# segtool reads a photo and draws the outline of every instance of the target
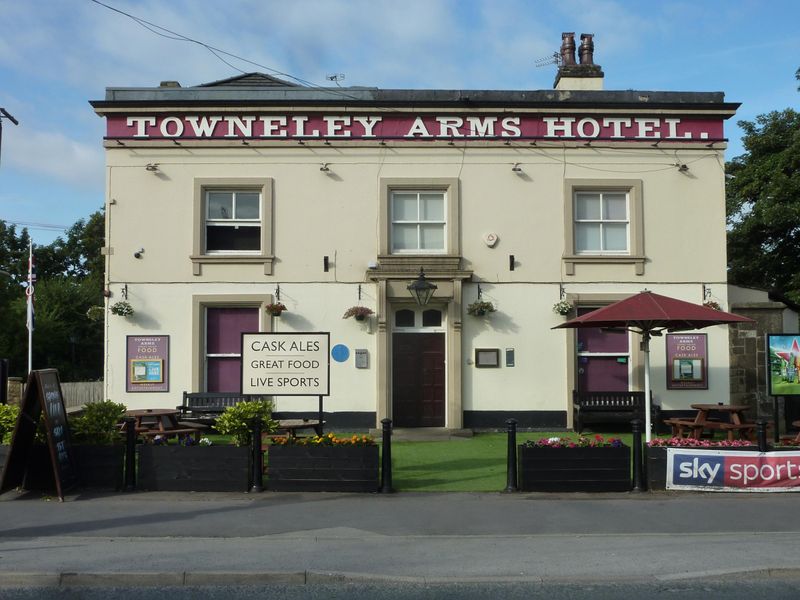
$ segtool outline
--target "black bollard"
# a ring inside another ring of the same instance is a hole
[[[516,431],[517,422],[514,418],[506,420],[507,430],[507,484],[504,492],[514,492],[518,491],[517,470],[517,454]]]
[[[643,471],[644,473],[643,464],[642,429],[642,420],[636,419],[631,422],[632,426],[633,466],[633,491],[640,492],[646,489],[644,482]]]
[[[392,493],[392,473],[391,450],[391,431],[392,423],[391,419],[386,418],[381,420],[382,426],[382,455],[381,478],[381,482],[380,493]]]
[[[767,422],[763,420],[758,420],[756,424],[757,424],[757,438],[758,450],[763,453],[768,451],[767,436]]]
[[[252,422],[252,463],[253,467],[252,474],[252,486],[249,492],[254,493],[263,492],[263,459],[262,438],[261,434],[262,430],[262,423],[261,418],[255,418]]]
[[[135,460],[136,452],[136,435],[135,426],[136,420],[132,417],[126,417],[123,419],[126,436],[125,466],[125,478],[124,491],[129,492],[135,490],[136,486]]]

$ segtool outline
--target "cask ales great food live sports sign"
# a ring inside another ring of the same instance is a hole
[[[280,396],[295,395],[329,396],[330,347],[330,333],[242,333],[242,393],[256,395],[276,395]]]
[[[301,139],[350,140],[479,140],[483,139],[520,140],[575,140],[708,142],[723,140],[723,120],[718,118],[627,116],[614,115],[568,116],[515,115],[507,113],[495,115],[415,115],[391,112],[378,115],[338,115],[316,114],[298,115],[276,114],[247,114],[113,115],[107,117],[107,138],[141,140],[169,139],[174,140],[226,140],[246,139],[269,140]]]

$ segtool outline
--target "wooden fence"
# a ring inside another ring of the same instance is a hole
[[[61,384],[64,399],[65,407],[68,411],[77,409],[89,403],[98,402],[103,400],[103,381],[93,381],[91,382],[65,382]]]

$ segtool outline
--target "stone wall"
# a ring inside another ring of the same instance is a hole
[[[757,323],[742,323],[729,326],[730,360],[730,404],[744,404],[753,407],[755,417],[772,421],[774,417],[774,405],[772,397],[768,395],[766,343],[766,334],[783,332],[783,310],[787,307],[783,304],[775,302],[732,304],[731,312],[754,319]],[[783,422],[783,409],[782,404],[779,408],[779,422]]]
[[[19,405],[22,399],[23,387],[23,382],[22,378],[14,377],[8,377],[8,405]]]

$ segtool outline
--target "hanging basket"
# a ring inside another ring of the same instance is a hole
[[[374,314],[373,310],[367,307],[361,306],[353,306],[346,310],[342,318],[345,319],[352,317],[358,321],[364,321],[368,317]]]
[[[272,316],[276,317],[280,317],[283,312],[288,310],[283,303],[277,302],[279,303],[271,303],[266,306],[266,311]]]
[[[114,303],[110,308],[111,313],[120,316],[126,317],[134,314],[134,310],[130,303],[125,300]]]

